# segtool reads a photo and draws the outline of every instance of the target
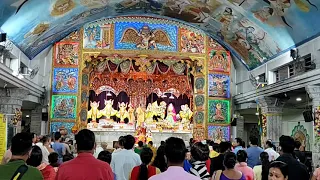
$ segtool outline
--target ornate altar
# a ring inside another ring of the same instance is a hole
[[[181,137],[187,142],[192,135],[199,141],[206,137],[229,140],[230,94],[230,53],[202,31],[176,21],[152,17],[126,16],[108,19],[102,19],[86,24],[80,31],[74,32],[54,46],[51,106],[50,117],[50,126],[52,131],[60,127],[65,127],[67,131],[76,133],[83,128],[90,128],[96,133],[97,141],[111,142],[117,140],[120,135],[132,134],[138,139],[147,141],[152,139],[156,144],[171,136]]]

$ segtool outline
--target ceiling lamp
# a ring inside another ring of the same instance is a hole
[[[171,97],[170,95],[169,99],[174,99],[174,97],[171,93]]]
[[[108,93],[105,95],[109,96],[113,96],[112,95],[109,90]]]

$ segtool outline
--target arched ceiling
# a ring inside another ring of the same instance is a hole
[[[10,40],[16,45],[31,59],[48,46],[66,36],[71,32],[78,29],[88,22],[105,17],[112,17],[122,15],[152,15],[177,19],[199,27],[228,48],[238,57],[242,59],[249,69],[257,67],[283,52],[295,46],[305,42],[317,36],[320,32],[320,0],[1,0],[0,5],[0,20],[1,30],[7,33]]]

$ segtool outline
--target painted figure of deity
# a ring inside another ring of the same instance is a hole
[[[146,142],[149,143],[151,141],[153,141],[152,134],[151,130],[149,129],[146,134]]]
[[[190,124],[190,120],[193,114],[193,113],[190,109],[186,103],[185,105],[181,105],[181,111],[179,112],[181,119],[181,123],[183,127],[183,129],[186,129],[184,130],[188,129],[188,125]]]
[[[129,124],[134,124],[135,120],[135,116],[134,112],[135,112],[133,105],[131,103],[128,105],[129,109],[128,107],[129,119]]]
[[[105,107],[104,109],[100,111],[102,115],[106,117],[107,121],[111,120],[111,116],[115,116],[117,113],[118,112],[114,109],[113,108],[113,102],[115,101],[111,100],[105,100]]]
[[[174,107],[172,103],[171,102],[168,106],[167,111],[167,115],[166,119],[169,124],[173,126],[175,124],[176,120],[176,112]]]
[[[127,110],[126,109],[128,105],[127,104],[127,103],[122,102],[121,104],[119,101],[118,106],[119,106],[119,110],[117,114],[117,117],[120,118],[120,122],[123,123],[125,122],[123,121],[127,118],[129,118],[129,114]]]
[[[146,128],[142,126],[139,126],[137,129],[135,134],[136,142],[137,143],[140,141],[144,142],[145,144],[146,140]]]
[[[214,120],[225,120],[225,119],[222,113],[222,106],[219,102],[217,105],[216,103],[216,109],[214,118],[216,119]]]
[[[137,121],[137,127],[142,126],[145,120],[145,112],[141,106],[140,106],[136,109]]]
[[[95,102],[90,101],[90,105],[91,109],[88,112],[87,118],[92,118],[92,123],[95,123],[97,118],[100,118],[102,116],[99,110],[98,109],[100,102],[99,100],[98,102],[94,101]]]

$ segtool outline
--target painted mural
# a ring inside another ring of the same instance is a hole
[[[310,147],[310,137],[306,128],[298,122],[298,125],[293,128],[291,135],[294,139],[300,142],[301,144],[300,150],[302,151],[306,151],[311,150]]]
[[[178,29],[177,26],[166,24],[151,24],[140,22],[115,22],[115,49],[132,49],[147,50],[154,49],[152,50],[169,51],[177,51],[177,34]]]
[[[292,1],[270,0],[208,0],[204,1],[184,0],[107,0],[53,0],[49,2],[41,0],[26,1],[22,0],[1,0],[0,9],[3,15],[0,20],[1,30],[8,33],[8,37],[30,58],[34,57],[44,49],[53,43],[58,41],[87,23],[105,17],[113,17],[121,15],[145,15],[145,14],[178,19],[199,27],[235,53],[251,69],[252,69],[266,62],[274,56],[284,51],[289,50],[292,46],[300,44],[307,40],[316,36],[320,33],[319,18],[320,1],[314,0],[296,0]],[[139,32],[141,27],[134,27],[135,31]],[[97,34],[94,41],[100,41]],[[196,51],[192,47],[190,51]],[[149,25],[151,29],[155,29]]]
[[[214,141],[215,142],[220,143],[222,141],[230,141],[230,127],[228,126],[208,126],[208,139],[210,139]]]
[[[76,124],[73,122],[51,122],[50,125],[50,130],[51,134],[53,132],[60,132],[61,129],[66,129],[69,135],[72,134],[72,127]]]
[[[51,119],[75,119],[76,117],[77,100],[77,96],[56,95],[53,95],[51,99]]]
[[[56,43],[55,50],[55,56],[54,65],[57,66],[76,66],[78,65],[79,53],[79,43],[75,42],[58,42],[60,43]]]
[[[83,44],[83,48],[90,49],[109,49],[111,44],[111,24],[96,24],[92,23],[92,24],[87,25],[84,27],[83,40],[84,38]]]
[[[209,56],[208,69],[209,71],[222,72],[228,73],[230,72],[230,68],[231,60],[229,52],[225,50],[215,49],[209,49]]]
[[[181,31],[180,34],[181,34],[180,39],[180,51],[184,53],[205,53],[205,37],[203,34],[197,33],[194,32],[184,28],[179,31]]]
[[[209,74],[208,77],[208,82],[209,94],[208,92],[209,97],[215,97],[226,98],[230,98],[230,90],[229,92],[230,86],[230,77],[226,75],[218,74]]]
[[[78,91],[78,69],[76,68],[54,68],[53,75],[54,79],[53,77],[52,92],[55,93],[77,93]]]
[[[229,124],[230,120],[230,102],[227,100],[211,100],[210,98],[209,103],[209,108],[208,106],[209,115],[208,113],[209,118],[208,121],[209,123],[222,124]]]

